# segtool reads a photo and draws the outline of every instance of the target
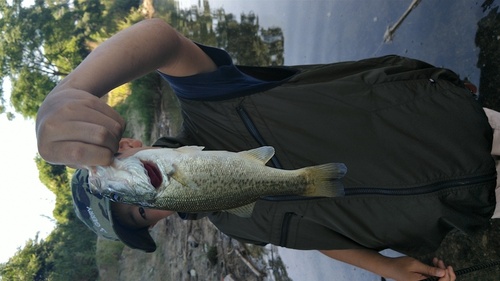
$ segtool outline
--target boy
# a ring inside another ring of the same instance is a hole
[[[453,72],[413,60],[394,56],[320,66],[301,66],[290,68],[263,68],[234,66],[226,52],[191,42],[160,20],[147,20],[115,35],[94,51],[49,94],[40,108],[37,119],[37,135],[40,153],[47,161],[77,167],[110,164],[114,157],[125,157],[143,148],[139,141],[121,138],[125,122],[117,113],[98,99],[114,87],[156,69],[172,86],[180,100],[184,116],[184,133],[176,138],[161,138],[154,146],[173,147],[196,144],[211,149],[238,151],[270,144],[277,150],[271,164],[278,168],[290,169],[329,162],[341,162],[347,165],[348,173],[343,180],[346,190],[346,197],[305,199],[301,198],[264,198],[258,201],[251,219],[244,219],[224,212],[208,214],[209,218],[221,231],[241,241],[258,244],[270,243],[298,249],[316,249],[329,256],[396,280],[420,280],[434,275],[443,280],[455,280],[453,269],[436,258],[433,266],[428,266],[410,257],[392,259],[381,256],[376,252],[387,247],[405,253],[433,250],[452,227],[470,231],[483,225],[491,218],[495,204],[494,192],[496,177],[494,162],[491,155],[492,132],[484,112],[476,103],[472,95]],[[105,237],[121,240],[129,246],[147,251],[154,251],[155,245],[146,230],[158,220],[172,213],[110,203],[108,199],[88,194],[86,170],[78,170],[72,184],[76,210],[89,227]],[[182,214],[192,219],[198,214]]]

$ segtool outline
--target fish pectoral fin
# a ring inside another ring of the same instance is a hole
[[[255,202],[235,208],[231,209],[225,210],[227,212],[244,218],[248,218],[251,217],[255,204]]]
[[[191,178],[183,174],[179,168],[174,164],[172,166],[172,170],[167,173],[167,177],[171,178],[181,184],[182,186],[191,188],[196,189],[199,187]]]
[[[263,146],[261,147],[245,151],[238,152],[240,155],[248,159],[256,160],[263,163],[264,164],[268,162],[273,156],[275,153],[274,147],[270,146]]]
[[[183,153],[187,153],[201,151],[205,148],[202,146],[183,146],[176,149],[176,150]]]

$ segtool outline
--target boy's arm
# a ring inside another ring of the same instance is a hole
[[[434,263],[435,267],[426,265],[415,259],[407,256],[395,258],[386,257],[373,250],[363,249],[349,249],[347,250],[320,250],[320,252],[331,258],[359,267],[384,277],[396,280],[422,280],[432,276],[436,277],[440,277],[440,281],[450,280],[451,281],[456,279],[453,269],[450,267],[445,267],[443,262],[435,258]]]
[[[40,107],[37,117],[36,129],[39,153],[47,162],[69,165],[75,167],[110,164],[118,148],[118,144],[125,126],[124,120],[111,108],[98,98],[120,85],[157,69],[172,76],[186,76],[206,72],[214,71],[216,67],[213,61],[191,41],[181,35],[163,21],[156,19],[144,21],[118,33],[99,46],[71,73],[52,90]]]

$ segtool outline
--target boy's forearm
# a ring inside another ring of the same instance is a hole
[[[365,249],[349,249],[347,250],[320,250],[320,252],[334,259],[359,267],[381,276],[398,280],[421,280],[431,276],[436,277],[443,277],[438,280],[455,280],[455,275],[451,267],[446,268],[443,261],[435,258],[434,266],[427,265],[409,256],[405,256],[394,258],[386,257],[373,250]]]
[[[167,64],[175,58],[180,39],[178,33],[165,23],[159,20],[149,20],[137,24],[118,33],[103,43],[97,48],[69,75],[56,88],[56,90],[67,88],[79,89],[93,94],[100,97],[115,87],[150,72]]]
[[[388,267],[388,258],[379,254],[379,253],[373,250],[365,249],[348,249],[344,250],[321,250],[319,251],[329,257],[369,271],[381,276],[389,276]]]

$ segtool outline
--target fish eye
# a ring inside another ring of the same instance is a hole
[[[119,202],[121,201],[121,197],[117,194],[116,193],[112,193],[110,196],[110,198],[112,201]]]
[[[146,216],[145,211],[143,207],[139,207],[138,209],[139,213],[140,214],[142,218],[146,220]]]

